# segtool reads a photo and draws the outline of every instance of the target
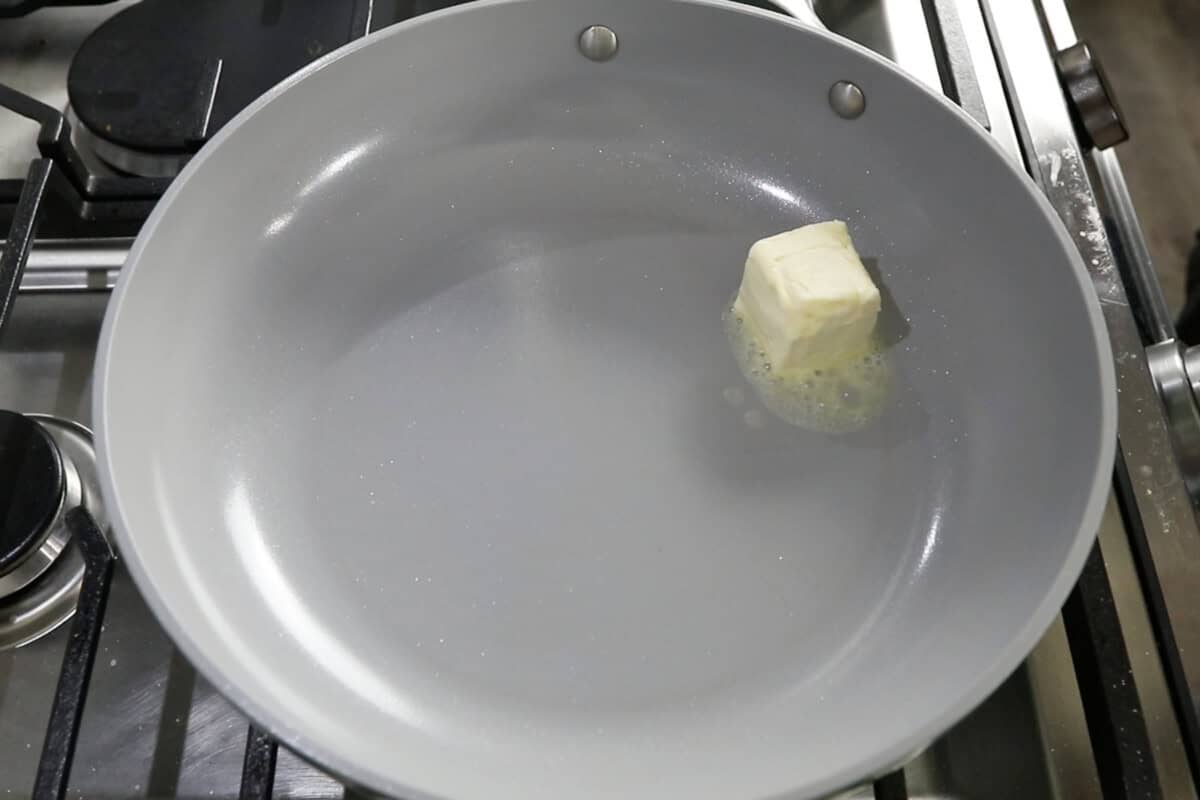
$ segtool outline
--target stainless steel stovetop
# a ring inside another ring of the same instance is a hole
[[[1061,83],[1053,57],[1076,41],[1062,0],[817,0],[816,9],[827,26],[890,57],[938,91],[945,90],[994,135],[1004,150],[1028,168],[1079,241],[1101,299],[1118,363],[1121,392],[1120,461],[1098,546],[1072,599],[1029,659],[988,701],[900,772],[850,793],[852,797],[1035,800],[1057,798],[1197,797],[1196,697],[1200,696],[1200,615],[1190,602],[1190,587],[1200,587],[1200,536],[1168,415],[1146,364],[1145,345],[1161,345],[1172,336],[1115,155],[1091,148],[1114,134],[1094,79],[1083,64],[1082,78]],[[266,796],[241,785],[249,724],[174,649],[117,561],[67,794],[86,798]],[[9,323],[0,338],[0,409],[45,414],[89,425],[92,362],[104,307],[130,241],[127,236],[61,237],[36,240]],[[0,794],[30,798],[71,626],[66,625],[18,649],[0,650]],[[21,18],[0,20],[0,81],[63,110],[67,67],[84,36],[131,1],[106,5],[46,9]],[[353,795],[336,780],[280,749],[273,785],[274,798],[332,798]],[[21,178],[37,154],[37,126],[0,108],[0,180]],[[379,2],[370,20],[377,28],[401,13],[385,12]],[[90,155],[91,168],[111,174]]]

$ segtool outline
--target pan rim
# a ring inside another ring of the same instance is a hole
[[[1117,445],[1117,393],[1112,351],[1100,304],[1081,256],[1048,200],[994,139],[954,103],[930,89],[875,52],[828,31],[777,13],[725,0],[665,0],[679,5],[715,8],[726,12],[758,17],[834,43],[905,80],[949,110],[1016,176],[1058,239],[1076,279],[1096,348],[1101,442],[1081,520],[1059,572],[1029,620],[1015,630],[990,666],[891,747],[862,753],[840,771],[774,796],[782,800],[823,796],[861,784],[907,761],[984,701],[1019,666],[1056,617],[1081,572],[1102,521]],[[431,791],[396,779],[356,760],[351,751],[299,729],[286,711],[263,702],[227,676],[227,671],[187,631],[138,550],[136,536],[131,535],[121,491],[115,476],[109,439],[109,385],[114,336],[132,278],[140,267],[142,253],[178,195],[212,154],[251,117],[312,75],[370,45],[435,20],[468,13],[478,8],[534,3],[546,0],[478,0],[416,17],[351,42],[289,76],[241,111],[189,162],[157,204],[138,235],[105,312],[94,373],[93,413],[102,494],[120,554],[144,599],[175,644],[226,699],[285,746],[350,784],[391,796],[427,800],[452,800]]]

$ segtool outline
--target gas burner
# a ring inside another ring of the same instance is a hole
[[[83,560],[75,548],[69,547],[70,535],[64,519],[66,512],[80,505],[102,518],[91,433],[80,425],[53,417],[0,411],[0,649],[23,645],[50,632],[72,616],[83,575]]]
[[[0,412],[0,596],[6,596],[20,589],[44,570],[35,557],[48,529],[48,524],[62,506],[67,482],[64,467],[56,446],[48,433],[32,420],[11,412]]]
[[[243,0],[144,0],[107,20],[84,41],[72,62],[68,76],[68,93],[71,109],[78,122],[79,142],[116,170],[146,177],[173,177],[215,131],[270,87],[311,61],[364,34],[370,25],[371,0],[325,0],[321,2],[289,3],[277,0],[249,4]]]

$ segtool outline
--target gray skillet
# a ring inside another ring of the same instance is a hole
[[[168,632],[215,685],[289,746],[352,782],[388,795],[419,798],[809,798],[840,789],[904,761],[981,701],[1025,656],[1057,612],[1094,538],[1113,458],[1115,397],[1110,355],[1089,281],[1067,234],[1027,179],[964,114],[875,56],[834,36],[770,13],[708,0],[518,0],[472,4],[391,28],[343,49],[286,81],[225,127],[176,181],[139,236],[105,323],[95,394],[104,486],[121,555]],[[793,428],[764,409],[734,360],[720,321],[752,241],[793,226],[842,217],[887,295],[882,331],[895,378],[884,416],[856,434],[830,435]],[[865,92],[866,113],[849,121],[830,110],[829,87],[844,79]],[[596,62],[580,54],[579,33],[596,24],[616,32],[616,55]]]

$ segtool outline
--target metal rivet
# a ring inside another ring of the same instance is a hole
[[[579,48],[583,55],[593,61],[601,62],[609,60],[616,54],[618,47],[618,40],[614,30],[602,25],[592,25],[583,30],[579,37]]]
[[[856,119],[864,113],[866,106],[866,98],[860,87],[848,81],[838,81],[830,88],[828,96],[829,103],[836,114],[845,119]]]

